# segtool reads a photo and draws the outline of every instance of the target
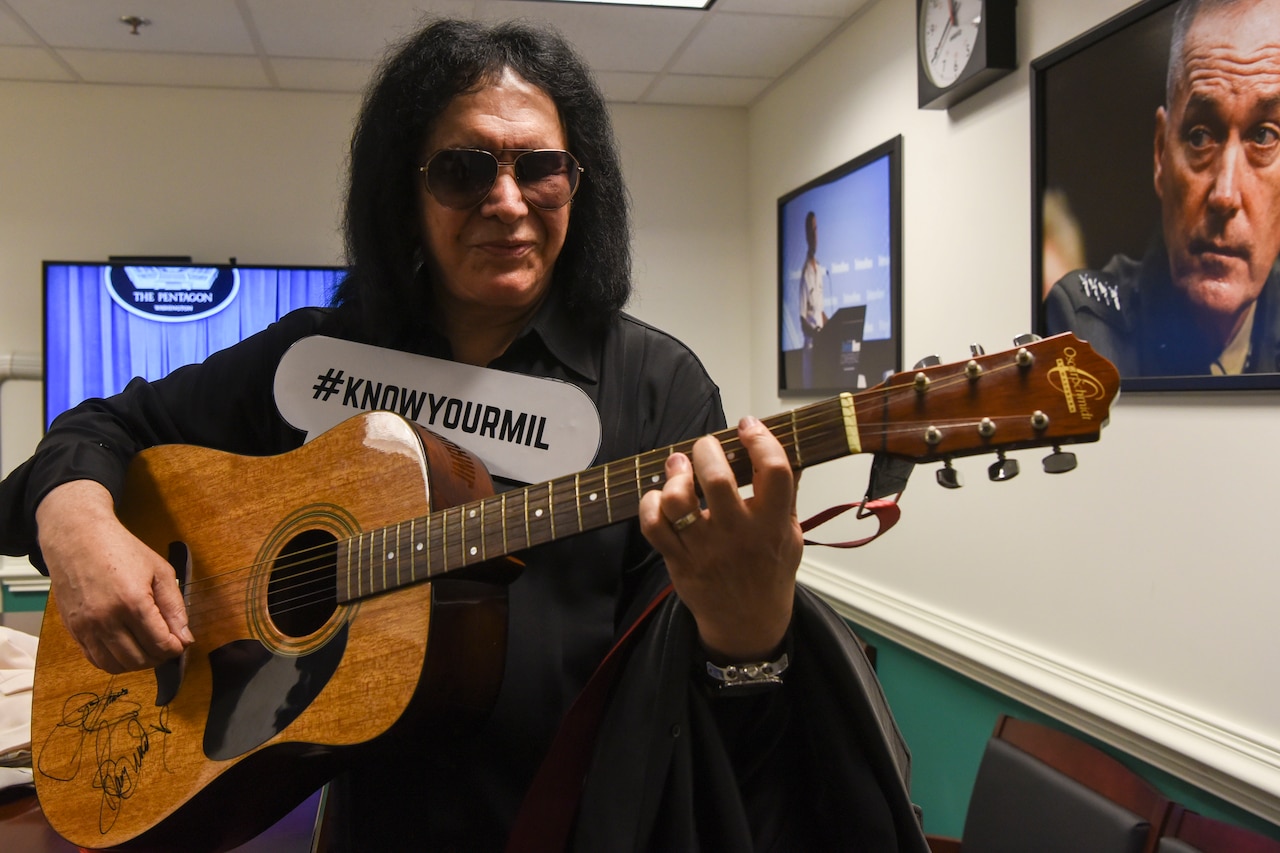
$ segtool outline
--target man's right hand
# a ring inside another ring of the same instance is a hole
[[[52,592],[63,623],[89,661],[110,674],[153,667],[181,653],[194,639],[189,629],[185,605],[172,566],[128,531],[115,516],[112,498],[106,488],[93,481],[83,480],[63,484],[46,495],[36,511],[40,546],[49,572]]]

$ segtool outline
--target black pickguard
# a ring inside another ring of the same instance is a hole
[[[208,656],[212,677],[212,695],[204,739],[204,752],[212,760],[228,760],[241,755],[262,744],[286,728],[311,704],[337,670],[346,648],[348,628],[345,624],[322,646],[306,655],[292,656],[275,653],[257,640],[237,640],[212,651]]]

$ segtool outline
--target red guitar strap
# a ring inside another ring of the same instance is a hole
[[[859,509],[857,518],[861,519],[869,515],[875,515],[879,524],[877,532],[865,538],[838,543],[824,543],[805,539],[805,544],[839,548],[854,548],[867,544],[885,533],[897,523],[902,513],[896,500],[878,499],[842,505],[834,506],[815,515],[801,523],[801,529],[806,533],[837,516],[851,509]]]
[[[673,590],[669,583],[614,645],[569,709],[517,815],[505,849],[507,853],[563,853],[567,848],[581,793],[581,789],[612,680],[630,642]],[[863,539],[839,543],[818,543],[805,539],[806,544],[826,545],[830,547],[851,548],[867,544],[889,530],[900,518],[900,510],[895,500],[874,500],[832,507],[801,523],[802,530],[806,532],[851,509],[859,509],[859,518],[874,514],[880,524],[877,532]]]

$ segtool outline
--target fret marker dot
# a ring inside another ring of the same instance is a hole
[[[469,513],[469,517],[473,518],[476,517],[476,510],[472,509]]]
[[[535,514],[534,512],[535,517],[541,517],[544,511],[540,508],[535,510]]]
[[[416,550],[418,551],[422,551],[424,547],[424,545],[421,541],[416,544]]]
[[[470,554],[474,557],[477,553],[477,548],[473,546],[470,550]]]
[[[651,481],[653,483],[658,483],[660,480],[660,476],[656,474],[652,476]]]
[[[736,451],[730,451],[726,454],[726,458],[730,461],[735,460],[737,455]]]
[[[589,496],[588,495],[590,501],[596,501],[598,496],[597,493],[592,492]]]
[[[392,562],[395,558],[395,551],[391,551],[387,553],[387,560]]]

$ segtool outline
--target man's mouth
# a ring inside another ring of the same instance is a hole
[[[515,240],[491,240],[479,243],[479,248],[496,254],[513,255],[517,255],[528,249],[532,245],[529,241]]]
[[[1193,239],[1188,248],[1192,254],[1205,260],[1221,262],[1232,259],[1249,262],[1249,251],[1245,248],[1210,240],[1198,239]]]

